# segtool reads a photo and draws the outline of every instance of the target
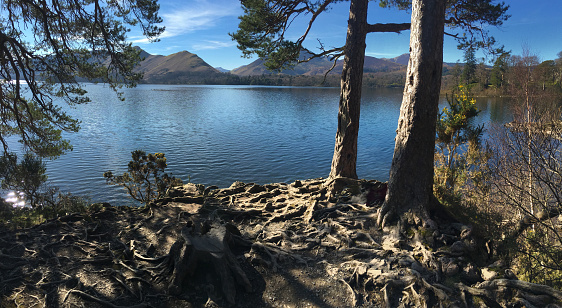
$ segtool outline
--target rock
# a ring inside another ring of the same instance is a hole
[[[468,263],[463,269],[462,275],[462,279],[466,281],[467,283],[472,284],[476,283],[481,281],[482,278],[478,272],[478,268],[473,264],[472,263]]]
[[[183,190],[188,193],[191,194],[197,195],[202,194],[205,190],[205,186],[201,184],[188,183],[188,184],[183,185]]]
[[[204,202],[204,198],[203,196],[189,197],[191,196],[186,196],[184,197],[180,197],[172,198],[173,203],[174,202],[183,203],[194,203],[201,204]]]
[[[367,182],[362,185],[362,190],[364,190],[366,194],[366,206],[373,206],[381,204],[384,200],[387,192],[387,183],[375,182]]]
[[[205,196],[209,194],[211,191],[212,190],[220,189],[218,188],[220,187],[213,185],[211,186],[210,186],[206,188],[205,189],[203,193]]]
[[[359,194],[361,191],[360,180],[349,178],[340,177],[327,181],[325,184],[327,188],[327,191],[330,196],[334,196],[337,194],[343,194],[344,190],[352,195]]]
[[[518,280],[518,278],[514,272],[510,269],[505,269],[504,276],[505,278],[513,280]]]
[[[234,185],[237,183],[242,183],[240,182],[236,182],[229,187],[230,188],[225,189],[221,189],[218,194],[219,197],[228,196],[229,196],[240,193],[245,191],[245,186]]]
[[[451,259],[445,258],[443,258],[442,263],[442,270],[444,275],[447,276],[453,276],[459,273],[460,269],[459,265]]]
[[[413,262],[410,267],[411,269],[416,271],[420,273],[424,273],[426,271],[424,267],[418,262]]]
[[[403,267],[410,267],[412,263],[415,263],[416,261],[414,258],[408,255],[404,255],[398,260],[398,264]]]
[[[486,281],[492,280],[496,278],[498,275],[499,274],[495,271],[491,270],[488,268],[482,268],[481,271],[481,277]]]
[[[468,248],[466,244],[462,241],[456,241],[451,245],[450,250],[451,254],[456,255],[460,255],[465,254],[468,250]]]
[[[254,194],[266,191],[266,188],[260,185],[255,184],[250,186],[246,189],[246,192],[253,194]]]
[[[370,268],[367,271],[367,275],[368,275],[373,278],[377,278],[378,276],[382,275],[382,270],[378,269]]]
[[[267,191],[271,191],[280,187],[279,186],[278,184],[266,184],[262,186],[264,186],[264,189],[265,187]]]
[[[266,202],[268,201],[266,200],[272,197],[272,194],[269,192],[263,191],[260,193],[256,193],[255,196],[249,199],[248,202],[252,203],[257,202],[263,203],[262,199],[263,200],[266,199],[265,203]]]
[[[498,268],[499,267],[503,267],[505,266],[504,261],[500,259],[501,260],[498,260],[488,266],[489,267],[494,267]]]
[[[236,181],[228,188],[232,190],[239,188],[243,187],[242,188],[246,186],[246,184],[240,181]]]
[[[301,181],[297,180],[291,185],[296,188],[302,187],[302,185],[303,185]]]
[[[403,238],[402,240],[399,234],[398,228],[394,227],[386,227],[384,228],[388,228],[388,234],[384,235],[382,238],[382,248],[385,250],[392,250],[399,249],[403,243]]]
[[[205,189],[205,186],[201,184],[188,183],[184,185],[171,188],[168,193],[168,196],[172,198],[178,197],[202,195]]]

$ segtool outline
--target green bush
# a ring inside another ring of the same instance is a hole
[[[39,207],[32,208],[30,207],[24,207],[4,208],[0,210],[0,224],[12,229],[28,228],[42,223],[48,220],[73,213],[85,213],[89,208],[89,199],[67,193],[60,193],[57,188],[43,194],[45,204]]]
[[[448,104],[439,115],[436,125],[436,143],[434,177],[434,194],[450,211],[458,219],[475,227],[476,232],[489,237],[499,236],[500,220],[495,208],[488,207],[490,187],[490,171],[488,163],[491,154],[488,147],[482,145],[481,138],[484,130],[484,126],[474,126],[471,122],[480,112],[475,105],[475,99],[471,97],[465,86],[459,85],[456,92],[448,99]]]
[[[167,167],[166,158],[163,153],[148,154],[140,149],[132,152],[132,159],[127,166],[129,171],[117,176],[113,175],[112,171],[105,172],[104,175],[108,184],[123,186],[132,198],[145,204],[147,204],[154,200],[166,196],[170,188],[182,184],[181,180],[165,173],[164,171]]]
[[[7,189],[22,192],[25,194],[26,203],[31,206],[34,207],[41,205],[43,198],[40,188],[44,185],[47,179],[45,163],[43,162],[41,158],[30,153],[26,153],[20,163],[16,154],[5,152],[0,159],[0,177],[2,180],[1,185],[2,189]]]
[[[484,129],[483,125],[477,126],[472,125],[472,120],[480,113],[475,104],[475,99],[470,97],[468,92],[463,85],[458,85],[458,93],[453,93],[451,99],[448,98],[449,107],[445,107],[437,119],[436,128],[435,180],[436,184],[450,189],[454,189],[457,183],[464,183],[468,177],[475,176],[470,174],[473,170],[472,166],[481,158],[479,154],[481,143],[481,139]]]

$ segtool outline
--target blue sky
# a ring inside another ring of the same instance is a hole
[[[166,29],[159,42],[149,43],[134,30],[129,34],[129,40],[152,54],[166,55],[185,50],[196,54],[212,66],[232,69],[247,64],[256,59],[244,59],[227,33],[237,31],[238,17],[243,13],[238,0],[160,0],[160,14]],[[541,60],[555,59],[562,48],[562,0],[545,1],[507,0],[506,3],[510,5],[509,13],[512,17],[500,28],[490,28],[498,43],[503,45],[514,54],[521,54],[524,46],[528,47],[531,53],[538,55]],[[309,35],[308,48],[314,49],[319,47],[316,37],[327,47],[344,45],[350,3],[344,2],[333,6],[331,11],[320,16]],[[405,31],[401,34],[389,33],[372,33],[368,35],[366,54],[370,56],[391,58],[407,52],[409,44],[409,31]],[[408,12],[380,8],[374,0],[370,4],[368,18],[370,23],[381,23],[390,22],[401,23],[410,21],[410,16]],[[444,50],[444,62],[462,61],[463,56],[462,51],[457,50],[455,41],[446,36]],[[304,20],[296,20],[292,26],[293,30],[289,32],[289,38],[297,38],[304,29]]]

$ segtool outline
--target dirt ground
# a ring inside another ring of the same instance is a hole
[[[142,208],[116,207],[106,204],[97,204],[86,214],[70,214],[28,229],[12,231],[0,225],[0,307],[548,307],[559,307],[562,300],[562,293],[547,287],[518,281],[508,267],[487,257],[485,248],[473,237],[470,226],[450,221],[440,223],[437,230],[420,227],[395,227],[379,230],[375,225],[377,207],[384,196],[385,184],[374,181],[350,181],[327,185],[323,179],[263,185],[236,183],[225,189],[189,184],[172,191],[169,197]],[[341,193],[331,196],[328,192],[336,184]]]

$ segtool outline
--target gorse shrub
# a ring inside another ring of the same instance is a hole
[[[473,100],[463,87],[459,88],[437,120],[434,184],[435,195],[446,205],[457,218],[472,225],[479,235],[493,243],[490,247],[493,255],[504,259],[516,272],[519,278],[531,282],[549,285],[558,289],[562,288],[562,140],[562,125],[560,121],[561,110],[543,97],[530,95],[519,97],[514,92],[514,103],[519,103],[514,110],[514,121],[503,126],[490,126],[485,146],[481,142],[483,127],[471,125],[471,121],[478,113]]]
[[[488,235],[499,234],[497,222],[501,220],[497,214],[484,204],[488,201],[490,185],[489,181],[490,171],[487,164],[490,156],[489,148],[481,143],[484,130],[484,125],[476,126],[472,123],[479,113],[475,100],[464,85],[459,85],[454,93],[447,98],[448,104],[438,116],[436,126],[436,142],[434,176],[434,192],[436,196],[445,206],[449,207],[457,218],[476,227],[477,232]]]
[[[475,99],[470,97],[468,92],[463,85],[458,85],[458,93],[453,93],[452,97],[448,100],[449,107],[445,107],[438,117],[436,127],[436,151],[435,182],[439,185],[454,189],[457,183],[464,183],[474,170],[473,165],[479,158],[477,154],[481,146],[481,139],[484,129],[483,125],[475,126],[472,123],[472,119],[478,115],[479,111],[475,105]]]
[[[118,176],[113,175],[112,171],[105,172],[104,175],[108,184],[123,186],[132,198],[145,204],[147,204],[154,200],[165,196],[170,188],[182,184],[181,180],[170,175],[164,172],[167,167],[166,156],[162,153],[147,154],[141,150],[136,150],[131,153],[132,159],[128,164],[128,171]]]

